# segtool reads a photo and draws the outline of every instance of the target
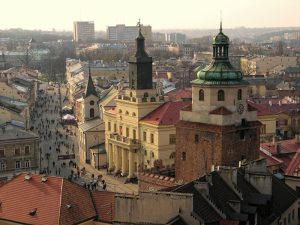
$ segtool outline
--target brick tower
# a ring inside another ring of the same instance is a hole
[[[210,65],[202,70],[197,72],[197,78],[191,82],[192,86],[192,104],[188,107],[184,108],[180,113],[180,121],[176,126],[176,156],[175,160],[176,174],[176,179],[187,182],[196,179],[205,174],[211,171],[212,166],[237,166],[240,160],[253,160],[258,158],[259,141],[260,131],[260,122],[257,121],[257,113],[247,106],[247,94],[248,82],[244,80],[241,72],[236,70],[230,63],[228,56],[229,38],[222,31],[222,24],[221,22],[219,34],[213,38],[213,59]]]

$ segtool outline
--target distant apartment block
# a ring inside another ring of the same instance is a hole
[[[95,36],[95,32],[94,23],[93,21],[75,21],[74,24],[73,35],[74,41],[79,42],[91,41],[94,40]]]
[[[139,30],[138,26],[127,26],[123,24],[118,24],[120,25],[112,26],[108,26],[107,29],[107,36],[108,40],[112,41],[129,42],[133,42],[138,35],[138,30]],[[150,41],[152,40],[152,28],[150,25],[144,26],[142,24],[141,29],[141,31],[145,39],[145,40]]]
[[[242,72],[246,75],[265,75],[277,73],[287,67],[293,67],[297,66],[298,60],[297,62],[297,57],[276,56],[272,57],[260,56],[254,56],[252,57],[245,57],[241,58],[241,68]]]
[[[171,34],[166,34],[165,36],[166,42],[173,43],[185,43],[186,41],[186,35],[181,33],[169,33]]]

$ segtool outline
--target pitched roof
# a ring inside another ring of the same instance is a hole
[[[300,148],[299,148],[294,156],[292,160],[285,171],[285,174],[288,175],[293,175],[298,176],[299,173],[300,175],[300,169],[299,171],[300,163]]]
[[[168,102],[162,105],[144,117],[141,121],[147,123],[155,125],[174,125],[179,121],[180,111],[182,108],[190,104],[192,102],[188,101],[179,101],[175,102]]]
[[[0,141],[12,140],[29,139],[38,139],[38,135],[37,135],[34,133],[18,127],[14,125],[4,125],[0,130]]]
[[[90,198],[88,190],[80,186],[60,177],[48,177],[47,182],[41,182],[41,175],[31,175],[31,180],[24,180],[25,174],[22,173],[0,188],[0,196],[1,202],[0,219],[13,221],[21,223],[32,224],[54,225],[56,224],[65,225],[78,223],[96,217],[96,213],[93,206],[92,199]],[[28,214],[34,209],[36,209],[36,214],[32,215]]]
[[[220,106],[222,107],[219,107],[211,111],[209,114],[224,115],[229,115],[233,113],[225,107],[224,106]]]
[[[282,113],[289,115],[300,115],[300,105],[299,103],[293,104],[267,104],[260,104],[249,101],[247,103],[251,106],[255,108],[257,110],[257,114],[258,116],[263,115],[276,115]]]
[[[172,192],[187,193],[192,193],[193,195],[193,211],[202,219],[207,223],[211,223],[220,221],[221,217],[215,209],[206,201],[202,195],[194,186],[194,181],[179,187],[177,187],[173,190],[167,190]]]
[[[298,196],[297,192],[284,183],[284,181],[280,180],[274,176],[272,176],[272,187],[273,205],[274,211],[279,215],[287,210],[298,198]]]
[[[179,90],[175,90],[168,93],[169,100],[172,101],[179,101],[183,99],[188,99],[192,100],[192,91],[190,90],[185,89],[181,89]]]
[[[89,97],[87,96],[93,95],[98,97],[98,94],[97,93],[94,85],[93,82],[91,75],[90,69],[89,67],[89,71],[88,82],[86,86],[84,98]]]
[[[295,139],[290,139],[288,140],[284,140],[276,142],[276,143],[278,147],[279,153],[278,153],[276,149],[276,145],[270,142],[266,143],[261,143],[261,147],[271,153],[275,155],[278,154],[281,154],[294,153],[298,151],[299,148],[300,150],[300,143],[295,141]]]
[[[91,192],[94,202],[95,207],[97,212],[99,222],[100,221],[112,223],[114,218],[115,212],[115,202],[114,198],[115,194],[114,192],[103,191],[103,192],[102,192],[95,191]]]

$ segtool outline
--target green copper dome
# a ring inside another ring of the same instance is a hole
[[[207,66],[203,70],[197,71],[197,79],[192,81],[191,84],[214,85],[244,85],[249,83],[243,80],[243,76],[241,71],[237,70],[233,67],[229,61],[228,52],[229,42],[229,38],[223,34],[222,29],[222,22],[220,25],[220,31],[218,35],[213,38],[213,61]]]

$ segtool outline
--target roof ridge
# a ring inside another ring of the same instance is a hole
[[[61,211],[62,203],[63,189],[64,182],[64,178],[60,179],[62,180],[61,183],[62,181],[61,185],[61,189],[60,198],[59,206],[58,219],[58,224],[60,225]]]

